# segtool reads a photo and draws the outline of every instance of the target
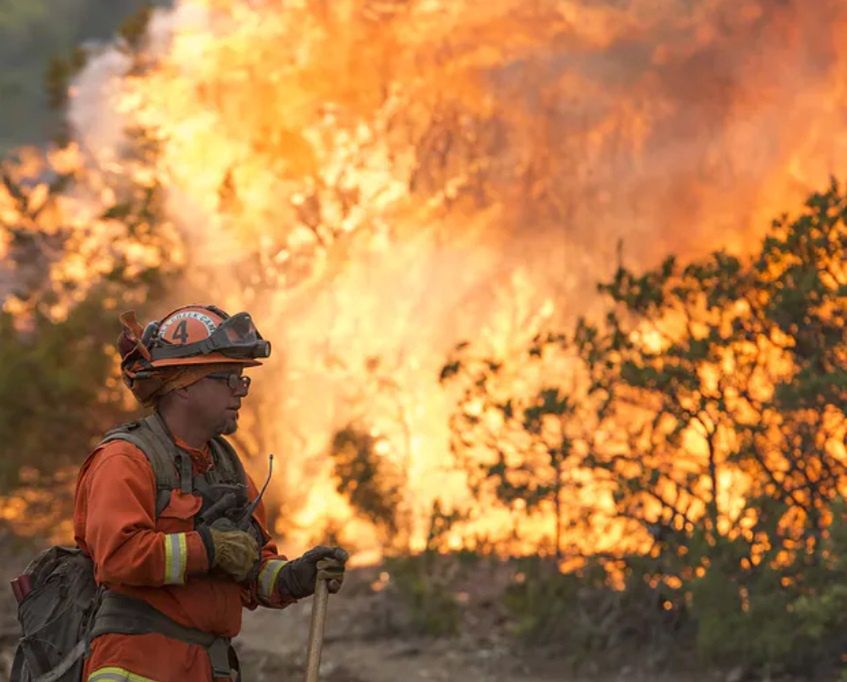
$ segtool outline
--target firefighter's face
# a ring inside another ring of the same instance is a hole
[[[210,432],[225,435],[234,433],[238,427],[238,418],[242,400],[249,390],[249,379],[243,375],[243,369],[239,367],[230,371],[214,374],[198,381],[188,387],[192,403],[192,415]]]

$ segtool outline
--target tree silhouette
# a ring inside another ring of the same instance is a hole
[[[507,506],[519,500],[528,514],[566,496],[554,513],[572,520],[566,528],[583,532],[599,517],[610,516],[616,544],[596,542],[587,551],[615,561],[627,591],[644,582],[661,592],[661,608],[694,619],[700,652],[724,661],[739,660],[768,667],[801,667],[835,659],[847,601],[843,580],[845,541],[847,346],[847,195],[834,181],[825,193],[811,195],[799,217],[777,219],[755,253],[746,259],[719,251],[682,266],[673,256],[640,273],[620,265],[611,280],[598,286],[608,303],[604,318],[578,320],[572,338],[563,334],[536,341],[512,362],[472,355],[468,345],[459,346],[441,372],[445,384],[460,383],[461,393],[451,422],[454,450],[479,501],[492,496]],[[548,357],[551,339],[557,352],[578,355],[529,390],[525,380],[540,357]],[[558,418],[558,441],[545,438],[544,422]],[[591,480],[592,496],[581,493]]]
[[[402,497],[399,474],[386,460],[380,458],[375,449],[377,439],[361,427],[351,424],[336,432],[330,450],[333,459],[338,492],[345,496],[356,511],[369,520],[380,530],[384,541],[387,545],[398,530],[398,514]]]
[[[440,379],[443,384],[459,388],[458,406],[451,418],[451,449],[461,467],[466,471],[471,489],[478,499],[491,497],[511,509],[516,517],[552,516],[555,530],[552,544],[556,558],[561,558],[564,523],[564,492],[567,487],[578,485],[573,476],[578,467],[574,458],[575,436],[572,428],[577,410],[573,396],[564,387],[547,384],[543,375],[545,363],[564,363],[569,346],[563,334],[549,332],[537,336],[522,355],[505,360],[474,356],[465,342],[458,345],[442,369]],[[517,394],[513,392],[516,379],[511,368],[536,365],[540,375]]]

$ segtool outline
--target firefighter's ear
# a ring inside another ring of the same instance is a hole
[[[183,400],[190,400],[190,393],[189,388],[191,388],[187,386],[174,389],[170,392],[176,399]]]

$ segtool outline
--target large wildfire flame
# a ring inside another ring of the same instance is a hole
[[[847,11],[842,3],[757,0],[562,1],[354,0],[179,0],[173,9],[155,12],[140,50],[111,45],[94,56],[71,87],[72,152],[90,190],[62,209],[77,222],[87,250],[116,239],[112,223],[92,225],[103,178],[130,174],[135,183],[166,187],[166,216],[183,236],[181,251],[147,245],[143,254],[186,261],[187,280],[173,282],[173,304],[199,299],[253,312],[277,352],[255,376],[258,389],[240,436],[261,478],[264,452],[274,451],[282,467],[275,479],[276,528],[292,550],[320,537],[329,523],[360,550],[376,550],[377,537],[336,492],[327,447],[334,431],[350,422],[363,423],[377,440],[378,453],[405,473],[404,506],[412,520],[409,547],[421,548],[433,499],[460,506],[468,494],[448,450],[449,400],[437,383],[439,366],[454,343],[471,337],[503,358],[545,326],[559,325],[590,308],[594,282],[609,273],[621,239],[626,257],[646,266],[671,250],[694,255],[719,246],[742,252],[764,229],[767,219],[794,206],[837,171],[846,151]],[[508,536],[509,519],[492,512],[459,529],[465,535]],[[97,266],[79,253],[68,252],[55,266],[56,278],[69,267],[80,281],[97,277]],[[525,531],[528,543],[552,530],[547,522]],[[139,136],[154,153],[138,156]]]

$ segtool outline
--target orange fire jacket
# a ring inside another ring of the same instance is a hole
[[[242,607],[253,609],[260,605],[281,609],[296,600],[276,591],[276,578],[285,561],[271,540],[263,546],[259,575],[252,583],[237,584],[232,579],[209,574],[207,554],[200,535],[194,529],[193,517],[201,505],[200,497],[174,490],[169,505],[155,518],[156,481],[151,467],[144,454],[131,443],[117,439],[94,450],[79,472],[75,495],[74,528],[76,544],[93,558],[96,581],[112,590],[142,599],[181,625],[232,638],[241,630]],[[83,679],[89,682],[124,680],[131,682],[211,682],[212,676],[208,655],[203,648],[156,634],[133,635],[105,634],[93,640]],[[213,463],[208,449],[195,450],[177,438],[177,444],[190,453],[195,473],[206,471]],[[266,528],[265,510],[260,502],[253,516]],[[256,485],[247,477],[250,500],[257,495]]]

